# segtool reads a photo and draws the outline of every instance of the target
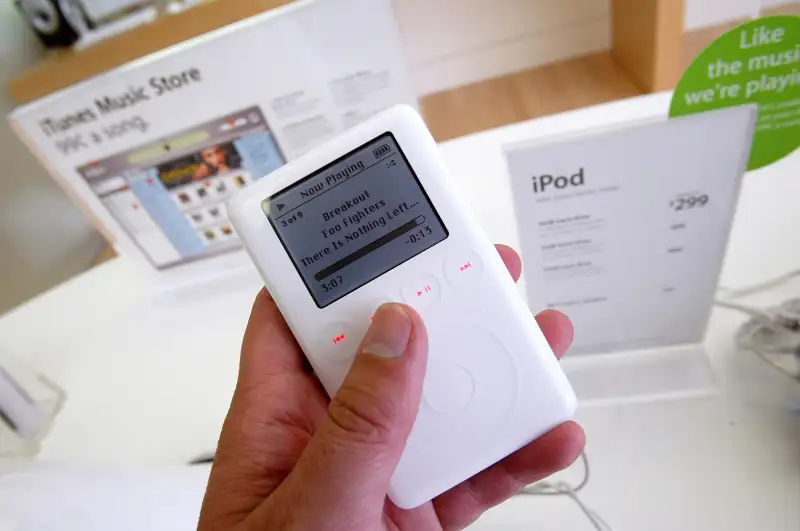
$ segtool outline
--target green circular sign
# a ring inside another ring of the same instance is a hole
[[[670,110],[670,118],[745,104],[758,104],[758,115],[748,169],[754,170],[772,163],[792,153],[800,144],[800,16],[775,16],[753,20],[724,34],[705,49],[691,64],[676,87]]]

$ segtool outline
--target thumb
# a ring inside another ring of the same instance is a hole
[[[400,458],[414,423],[420,403],[427,357],[427,337],[424,325],[417,313],[408,306],[391,303],[380,306],[341,387],[331,401],[327,417],[319,427],[294,469],[281,488],[297,489],[290,498],[306,500],[318,515],[338,515],[337,520],[355,524],[357,520],[380,516],[390,480]]]

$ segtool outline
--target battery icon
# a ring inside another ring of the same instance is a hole
[[[390,146],[388,144],[384,144],[373,150],[373,153],[376,159],[380,158],[384,155],[390,152],[391,150]]]

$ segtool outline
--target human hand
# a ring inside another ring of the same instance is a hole
[[[419,315],[407,305],[391,304],[380,306],[341,388],[331,401],[317,380],[278,309],[265,289],[257,297],[244,335],[237,386],[220,437],[200,517],[199,531],[221,530],[378,531],[419,531],[461,529],[476,520],[483,512],[509,498],[526,485],[542,479],[570,465],[584,448],[584,431],[574,422],[566,422],[499,462],[420,507],[408,511],[397,508],[386,496],[389,483],[416,417],[421,397],[427,354],[427,335]],[[557,357],[561,357],[572,341],[573,330],[567,316],[548,309],[536,318]],[[507,246],[496,247],[516,282],[522,269],[518,255]]]

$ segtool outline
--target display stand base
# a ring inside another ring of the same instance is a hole
[[[23,362],[21,357],[5,352],[0,352],[0,462],[4,466],[16,461],[30,459],[39,453],[41,442],[49,432],[66,399],[66,394],[59,386]]]
[[[213,258],[161,271],[150,271],[139,268],[143,282],[138,288],[145,291],[144,296],[145,304],[155,311],[169,313],[175,311],[190,310],[199,306],[217,306],[216,311],[223,312],[229,310],[232,304],[240,304],[230,299],[249,298],[248,307],[258,292],[264,285],[255,267],[242,249]],[[114,245],[117,256],[125,257],[125,251]],[[133,264],[138,263],[132,259]]]
[[[561,362],[582,406],[598,406],[712,395],[718,392],[703,343],[663,348],[616,353],[567,356]]]
[[[182,282],[157,282],[151,294],[150,303],[154,309],[166,311],[188,309],[218,301],[220,312],[225,309],[225,304],[219,302],[222,299],[231,298],[246,297],[252,300],[264,285],[253,265],[247,264],[233,268],[211,272],[205,275],[188,277]]]

